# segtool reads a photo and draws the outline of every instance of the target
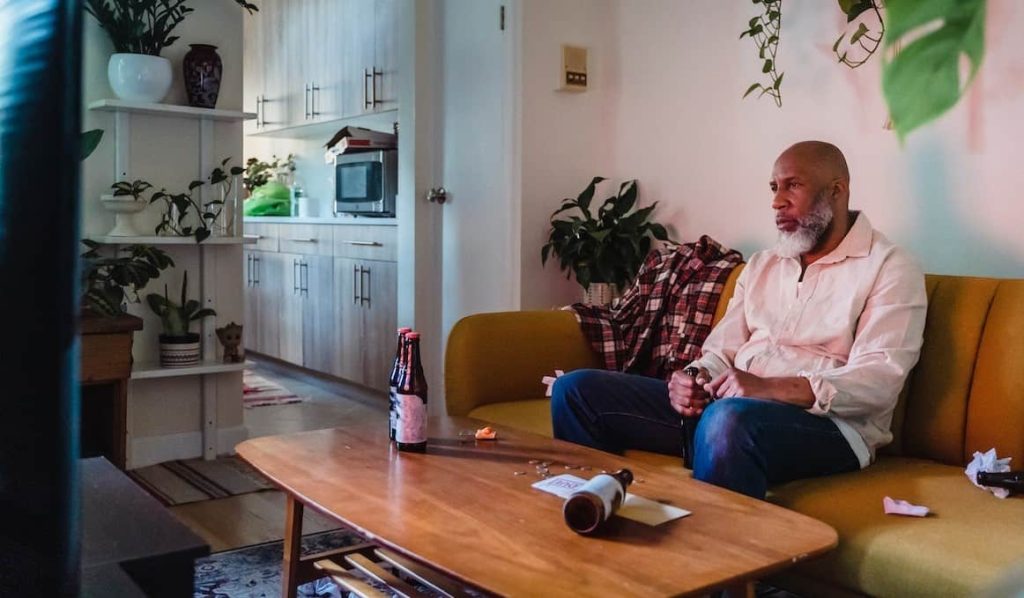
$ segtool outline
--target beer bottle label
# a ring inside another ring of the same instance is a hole
[[[577,489],[574,493],[589,493],[599,498],[604,507],[604,517],[606,521],[615,511],[624,497],[622,495],[622,487],[618,480],[609,475],[604,474],[600,474],[595,476]]]
[[[419,396],[411,394],[397,394],[397,405],[396,438],[397,442],[412,444],[425,442],[427,438],[426,432],[427,424],[427,406]]]

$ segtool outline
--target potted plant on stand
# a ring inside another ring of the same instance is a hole
[[[145,102],[160,102],[166,95],[172,82],[172,71],[170,61],[160,56],[162,50],[175,42],[179,37],[171,34],[193,9],[185,5],[185,0],[85,0],[85,10],[95,18],[110,37],[116,50],[108,62],[108,79],[115,94],[122,100]],[[245,0],[234,0],[252,14],[258,8]]]
[[[145,298],[152,311],[161,318],[164,333],[159,336],[160,348],[160,362],[162,367],[183,367],[198,364],[200,357],[200,335],[189,331],[191,322],[217,314],[213,309],[202,308],[199,301],[187,298],[187,270],[183,276],[180,303],[174,303],[169,298],[166,284],[163,296],[152,292]]]
[[[568,278],[573,274],[583,289],[582,302],[593,305],[608,305],[633,280],[651,247],[652,239],[673,243],[663,225],[649,220],[658,203],[636,210],[637,186],[635,179],[622,183],[617,194],[605,199],[598,208],[596,216],[591,213],[591,205],[597,186],[605,178],[596,177],[575,199],[567,198],[552,215],[549,237],[541,252],[543,266],[551,255],[558,256],[560,268]],[[555,217],[567,212],[566,218]]]

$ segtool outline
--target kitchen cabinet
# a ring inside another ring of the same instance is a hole
[[[257,109],[257,123],[246,131],[250,134],[267,133],[322,121],[329,121],[397,108],[397,63],[396,54],[397,0],[265,0],[245,28],[244,94],[246,105]]]
[[[246,223],[246,232],[257,231],[260,245],[246,254],[246,291],[246,345],[248,349],[303,367],[349,380],[382,391],[387,388],[394,347],[394,332],[397,326],[397,264],[394,259],[397,240],[395,226],[385,226],[281,224],[272,229]]]
[[[334,271],[336,295],[335,319],[337,323],[335,344],[337,348],[336,375],[357,381],[372,388],[384,390],[388,387],[388,377],[394,356],[394,336],[397,325],[396,301],[397,277],[397,266],[395,262],[373,261],[334,257]]]
[[[303,304],[302,309],[302,366],[312,370],[330,373],[337,360],[337,345],[335,341],[336,321],[335,315],[334,274],[333,256],[303,256],[300,261],[301,295]]]

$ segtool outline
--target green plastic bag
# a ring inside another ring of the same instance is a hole
[[[250,198],[245,201],[243,211],[245,216],[291,216],[291,206],[290,191],[288,187],[276,181],[271,181],[262,186],[255,189]]]

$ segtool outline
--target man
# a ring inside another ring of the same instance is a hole
[[[682,448],[681,417],[700,417],[694,440],[693,477],[758,498],[764,498],[769,484],[866,468],[877,449],[891,441],[890,423],[899,392],[919,356],[926,311],[924,278],[914,259],[874,230],[864,214],[849,210],[849,173],[844,156],[836,146],[818,141],[796,143],[777,158],[770,181],[778,240],[775,248],[755,253],[739,277],[725,316],[705,340],[701,358],[691,364],[700,373],[694,378],[676,370],[668,381],[602,370],[577,370],[559,378],[553,387],[552,410],[555,437],[615,452],[633,448],[680,456]]]

